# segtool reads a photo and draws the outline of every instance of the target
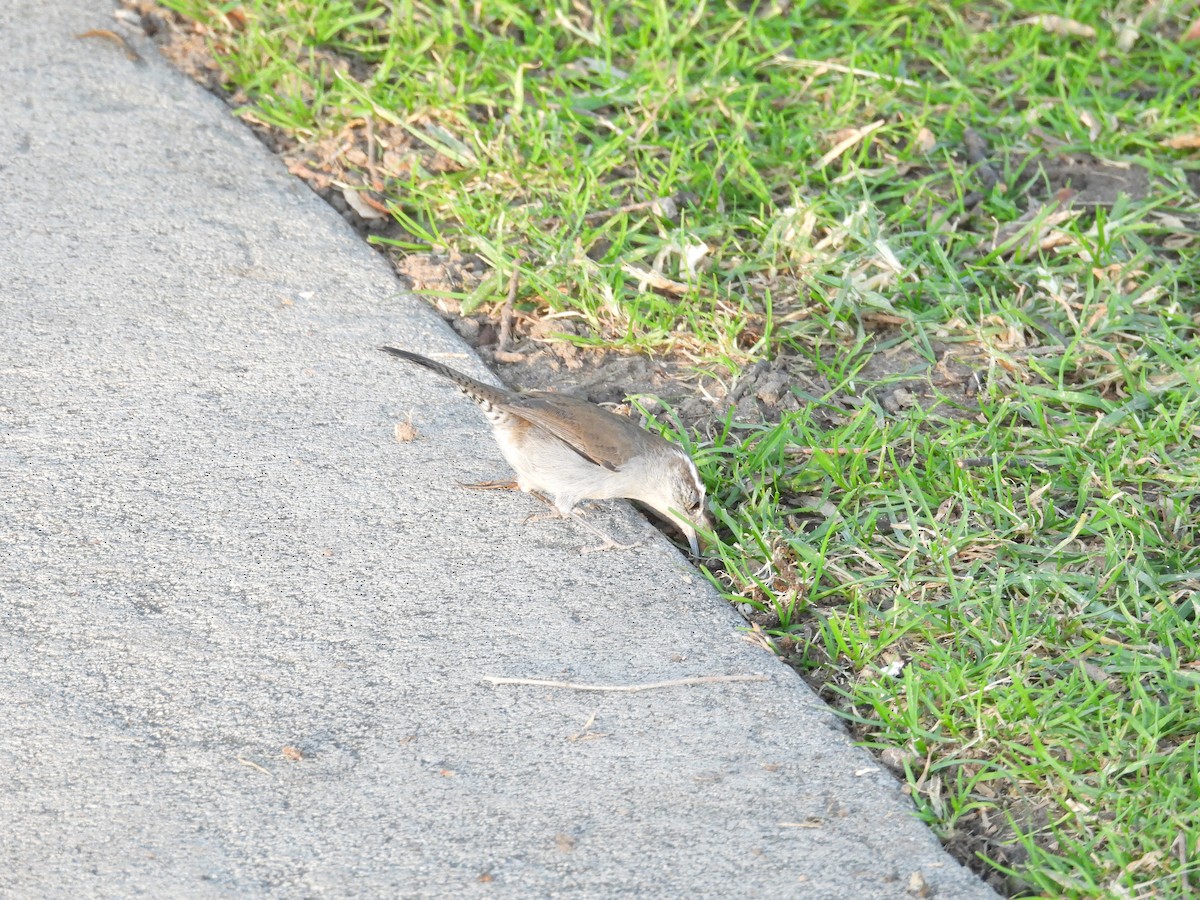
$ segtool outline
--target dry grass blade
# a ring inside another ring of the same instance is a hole
[[[829,71],[866,78],[878,80],[885,80],[911,87],[920,87],[919,83],[906,78],[845,65],[825,60],[803,59],[779,55],[772,60],[775,64],[790,68],[803,68],[817,70],[818,74]]]

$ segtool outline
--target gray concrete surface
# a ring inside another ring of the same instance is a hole
[[[740,621],[668,542],[623,506],[597,516],[618,535],[648,538],[638,551],[579,556],[591,536],[568,523],[521,524],[536,502],[518,495],[462,491],[454,483],[506,474],[480,413],[448,387],[375,351],[385,340],[440,355],[479,375],[483,370],[433,312],[401,293],[386,264],[258,143],[222,104],[172,70],[141,40],[148,65],[136,66],[108,42],[74,38],[87,28],[114,27],[109,0],[8,0],[0,6],[0,499],[0,895],[7,897],[424,896],[905,897],[915,872],[941,897],[985,897],[990,891],[945,855],[886,773],[848,740],[799,679],[739,636]],[[605,695],[484,683],[486,674],[620,684],[739,672],[769,674],[769,681]],[[398,444],[392,426],[412,409],[421,439]]]

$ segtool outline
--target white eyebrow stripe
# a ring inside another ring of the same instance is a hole
[[[698,471],[692,459],[686,453],[679,451],[686,461],[694,483],[702,498],[705,493],[705,487],[698,474]]]

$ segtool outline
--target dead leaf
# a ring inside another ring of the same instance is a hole
[[[1137,28],[1133,24],[1126,22],[1119,27],[1115,41],[1115,45],[1120,52],[1127,53],[1131,50],[1139,38],[1140,34]]]
[[[328,188],[332,180],[329,175],[311,170],[303,160],[293,159],[286,161],[287,170],[292,174],[311,183],[314,189],[321,190]]]
[[[386,218],[387,214],[377,208],[377,203],[372,200],[366,192],[357,190],[349,186],[343,186],[341,192],[348,205],[362,218],[366,220],[378,220]]]
[[[234,30],[239,31],[244,31],[248,17],[243,6],[237,6],[224,12],[224,16]]]
[[[922,875],[919,871],[915,871],[909,876],[906,887],[907,893],[911,896],[926,898],[932,896],[932,890]]]
[[[414,440],[418,436],[419,432],[412,423],[411,413],[406,421],[396,423],[394,431],[397,443],[408,443]]]
[[[564,833],[560,833],[555,836],[556,848],[561,852],[569,852],[575,849],[577,841],[573,836]]]
[[[1096,36],[1096,30],[1092,27],[1072,19],[1055,15],[1038,15],[1015,21],[1014,25],[1034,25],[1049,33],[1059,36],[1068,37],[1075,37],[1087,40],[1093,40]]]
[[[1161,141],[1160,145],[1174,150],[1200,149],[1200,132],[1191,132]]]

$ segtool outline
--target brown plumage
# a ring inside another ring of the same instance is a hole
[[[491,423],[501,451],[516,472],[520,489],[548,494],[561,514],[569,515],[579,500],[621,498],[638,500],[680,526],[695,554],[699,552],[696,527],[708,527],[703,485],[690,458],[682,448],[644,430],[629,420],[573,396],[545,392],[515,392],[487,385],[420,354],[387,346],[380,349],[448,378],[483,410]]]

